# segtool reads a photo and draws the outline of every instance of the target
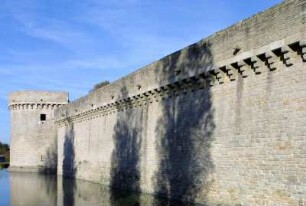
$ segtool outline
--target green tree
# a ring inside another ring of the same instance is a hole
[[[103,87],[109,84],[111,82],[107,81],[103,81],[94,85],[93,89],[92,89],[88,92],[92,92],[98,90],[98,89]]]
[[[10,156],[10,146],[7,144],[0,142],[0,155],[4,155],[7,162],[9,162],[10,158],[9,160]]]

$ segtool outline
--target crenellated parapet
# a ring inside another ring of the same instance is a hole
[[[205,65],[206,71],[165,85],[123,98],[116,98],[112,94],[109,102],[105,102],[100,105],[90,104],[91,108],[84,111],[80,109],[76,109],[73,111],[73,115],[67,115],[66,110],[59,111],[55,122],[60,126],[64,126],[71,122],[81,122],[112,114],[121,111],[137,107],[142,107],[165,99],[174,97],[210,87],[235,81],[239,78],[246,78],[255,75],[260,75],[267,72],[273,72],[281,68],[289,68],[296,62],[306,62],[306,40],[292,40],[289,38],[274,42],[266,46],[248,51],[242,53],[215,65]],[[134,86],[140,88],[141,87],[140,83]]]
[[[68,94],[64,92],[54,92],[34,91],[22,91],[18,92],[14,92],[9,95],[9,98],[8,107],[10,111],[19,110],[55,110],[55,109],[68,103]]]
[[[68,103],[60,103],[62,104],[56,103],[37,103],[29,102],[27,103],[14,103],[9,105],[8,107],[10,111],[13,110],[53,110],[67,104]]]

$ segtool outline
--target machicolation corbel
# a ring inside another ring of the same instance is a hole
[[[288,67],[293,65],[293,62],[296,57],[295,53],[289,46],[285,45],[285,46],[281,48],[282,57],[281,58],[286,66],[288,66]]]
[[[263,71],[264,66],[264,62],[257,56],[254,56],[250,58],[251,67],[255,73],[257,75],[262,73]]]
[[[212,75],[214,75],[216,79],[219,83],[219,84],[223,84],[224,83],[225,73],[219,68],[215,68],[211,71]]]
[[[230,80],[230,81],[234,81],[238,79],[239,72],[238,71],[233,65],[234,64],[230,64],[228,65],[227,65],[223,67],[225,70],[226,74]]]
[[[239,74],[243,77],[241,78],[245,78],[251,75],[251,68],[247,65],[245,61],[241,60],[239,61],[234,65],[238,66],[236,67],[239,72]]]
[[[278,69],[280,61],[279,55],[278,57],[275,53],[275,51],[273,52],[274,51],[269,51],[265,53],[265,57],[267,66],[268,67],[270,71],[274,71],[274,70]]]
[[[300,53],[302,57],[302,59],[305,63],[306,59],[306,40],[303,40],[299,42],[299,46],[301,49],[300,50],[301,52]]]

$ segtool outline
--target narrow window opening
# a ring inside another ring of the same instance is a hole
[[[46,114],[40,114],[40,121],[46,121]]]

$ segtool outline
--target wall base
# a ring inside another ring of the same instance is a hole
[[[40,166],[36,167],[26,166],[25,167],[21,166],[23,167],[15,166],[10,166],[8,169],[9,172],[26,172],[43,173],[52,174],[56,174],[57,169],[55,168],[50,168],[38,167]]]

